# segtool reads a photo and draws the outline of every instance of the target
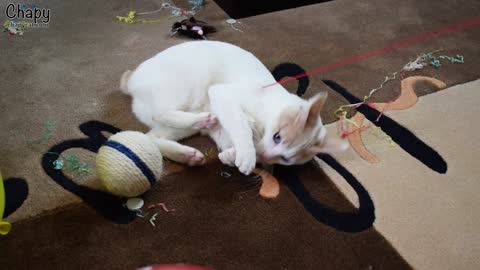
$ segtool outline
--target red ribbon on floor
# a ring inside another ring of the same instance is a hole
[[[266,88],[279,84],[283,84],[287,82],[318,73],[357,62],[375,56],[396,50],[396,49],[408,47],[421,42],[427,41],[446,34],[459,31],[480,24],[480,17],[476,17],[457,23],[445,26],[433,31],[417,35],[395,43],[389,45],[385,47],[351,57],[346,58],[331,64],[326,65],[297,75],[292,77],[286,77],[274,83],[261,87]]]

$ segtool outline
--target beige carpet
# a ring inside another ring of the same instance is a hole
[[[480,150],[478,117],[480,113],[480,79],[472,82],[448,88],[433,94],[421,97],[416,105],[408,110],[388,112],[387,115],[410,130],[442,155],[448,165],[448,171],[444,175],[434,172],[404,151],[399,147],[390,147],[386,141],[365,131],[363,136],[366,147],[381,160],[379,164],[370,164],[358,157],[353,150],[335,156],[339,162],[350,170],[368,190],[376,206],[376,218],[375,227],[389,240],[415,269],[480,269],[480,238],[479,234],[480,222],[480,195],[479,168]],[[338,175],[327,166],[323,166],[326,172],[340,189],[353,203],[357,204],[357,199],[352,191]],[[336,125],[332,124],[328,127],[332,131],[336,130]]]
[[[37,6],[51,8],[51,26],[47,29],[36,29],[26,32],[22,37],[0,38],[0,84],[2,88],[0,103],[0,118],[2,125],[0,132],[0,169],[5,177],[21,177],[27,180],[31,191],[23,206],[8,218],[14,222],[66,205],[81,202],[78,198],[57,185],[45,174],[40,165],[41,154],[28,148],[27,143],[44,134],[43,127],[47,121],[55,121],[57,125],[51,139],[40,147],[44,150],[64,140],[85,137],[77,128],[81,123],[91,120],[103,121],[125,130],[146,130],[131,114],[130,99],[118,92],[118,80],[123,71],[134,67],[157,52],[187,40],[167,35],[174,19],[158,24],[124,24],[114,21],[114,16],[124,14],[131,10],[143,11],[156,10],[163,1],[159,0],[117,1],[54,1],[36,1]],[[338,0],[329,2],[242,19],[239,26],[245,33],[233,30],[225,22],[227,15],[212,1],[208,1],[205,7],[199,10],[197,18],[206,20],[220,29],[211,39],[234,43],[254,53],[271,69],[284,62],[294,62],[308,70],[376,49],[405,38],[478,16],[479,2],[470,0],[448,0],[439,5],[433,1],[390,1],[377,0],[365,2]],[[443,48],[448,55],[463,54],[466,60],[464,65],[450,65],[437,69],[431,68],[420,71],[420,75],[434,75],[451,85],[476,79],[480,64],[478,47],[480,27],[471,28],[347,66],[312,76],[308,95],[325,88],[320,79],[327,78],[338,80],[358,96],[362,96],[383,79],[384,74],[396,70],[416,54]],[[323,116],[326,123],[334,121],[332,112],[346,101],[331,91]],[[374,98],[389,100],[397,94],[388,86]],[[95,175],[85,179],[74,179],[83,184],[101,189]],[[70,153],[76,153],[86,161],[92,161],[95,155],[73,149]],[[150,15],[153,19],[166,17],[167,12]],[[173,1],[178,5],[188,7],[187,1]],[[182,169],[173,165],[167,167],[167,171]],[[286,86],[290,89],[296,89],[293,83]],[[429,94],[430,89],[419,94]]]

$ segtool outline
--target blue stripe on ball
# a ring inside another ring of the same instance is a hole
[[[131,150],[129,148],[118,142],[109,140],[104,145],[112,148],[115,149],[123,154],[127,157],[134,162],[135,165],[139,168],[150,183],[152,187],[156,181],[155,175],[153,173],[143,161]]]

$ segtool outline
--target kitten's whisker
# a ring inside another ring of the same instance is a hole
[[[241,184],[250,185],[256,186],[260,184],[260,186],[263,182],[262,179],[252,179],[248,181],[245,181]]]
[[[261,182],[249,182],[251,183],[246,183],[242,185],[240,185],[240,188],[252,188],[252,187],[254,188],[260,186],[261,186]]]
[[[253,193],[257,195],[259,193],[255,191],[257,190],[247,190],[245,191],[238,192],[235,194],[240,195],[244,195]]]
[[[254,183],[247,186],[243,186],[237,193],[238,194],[243,194],[255,191],[257,194],[261,186],[262,182],[256,182],[258,183]]]
[[[235,192],[239,190],[250,190],[255,189],[260,185],[262,184],[262,181],[259,181],[255,179],[245,179],[247,180],[246,182],[243,178],[242,181],[231,181],[227,183],[225,187],[226,187],[231,190],[234,190]]]
[[[251,182],[256,181],[254,182],[262,181],[262,177],[259,175],[254,176],[249,178],[248,179],[247,181]]]

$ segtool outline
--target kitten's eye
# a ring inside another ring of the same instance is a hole
[[[274,140],[275,144],[279,144],[281,141],[281,137],[278,131],[277,133],[275,133],[273,137],[273,142]]]
[[[284,156],[281,156],[281,159],[285,162],[289,162],[289,159]]]

